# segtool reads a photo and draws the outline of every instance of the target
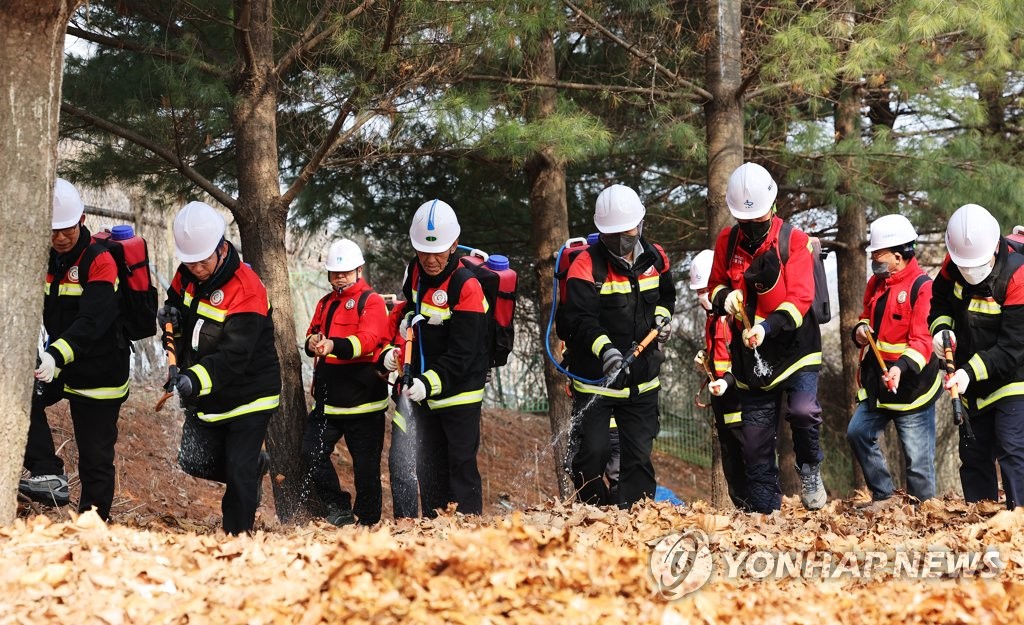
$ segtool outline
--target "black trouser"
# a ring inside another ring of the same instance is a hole
[[[64,463],[56,454],[51,430],[46,417],[45,408],[65,398],[69,399],[71,417],[78,449],[79,464],[78,468],[81,491],[78,507],[78,512],[84,512],[95,506],[99,515],[105,520],[109,519],[115,485],[114,455],[118,432],[117,423],[120,406],[127,397],[111,400],[95,400],[62,393],[63,384],[58,381],[51,384],[36,384],[36,389],[42,388],[43,393],[33,392],[30,415],[30,424],[25,453],[24,466],[34,475],[59,475],[64,473]]]
[[[711,405],[715,418],[715,422],[721,453],[722,467],[730,498],[735,507],[743,511],[749,511],[745,464],[743,456],[743,438],[742,422],[735,424],[725,424],[725,416],[740,411],[739,394],[735,386],[731,385],[723,396],[711,396]]]
[[[480,427],[481,403],[476,403],[449,407],[435,411],[422,404],[416,410],[417,461],[416,467],[424,516],[435,517],[437,509],[445,509],[450,502],[458,503],[458,512],[466,514],[482,514],[482,485],[477,463],[477,457],[480,441]]]
[[[960,474],[965,500],[971,502],[986,500],[998,501],[998,482],[995,463],[998,459],[1008,510],[1024,504],[1024,398],[1014,396],[996,402],[991,408],[980,414],[972,415],[970,421],[976,440],[971,443],[961,436],[959,448],[961,463]]]
[[[324,417],[320,409],[314,409],[309,415],[302,443],[303,473],[305,480],[311,483],[315,493],[325,505],[351,509],[362,525],[376,524],[381,518],[382,494],[380,465],[384,438],[384,410],[357,416],[337,417]],[[338,476],[331,459],[332,451],[343,436],[352,459],[356,498],[353,510],[350,494],[342,490]]]
[[[594,396],[587,393],[575,392],[573,396],[573,420],[571,449],[575,449],[571,462],[573,482],[580,501],[597,505],[617,504],[624,509],[643,498],[653,498],[656,487],[655,473],[651,457],[654,440],[660,429],[658,409],[658,391],[654,390],[628,398],[612,398],[599,395],[588,408],[582,410]],[[603,476],[609,452],[610,439],[609,434],[610,421],[613,416],[616,420],[620,446],[619,496],[615,502],[611,500]]]
[[[389,454],[389,474],[393,503],[393,514],[395,519],[404,518],[416,518],[419,514],[419,494],[416,470],[416,418],[414,414],[407,415],[401,414],[397,409],[391,424],[391,434]]]
[[[273,411],[261,411],[212,423],[201,421],[192,410],[186,409],[178,460],[181,467],[189,475],[227,484],[222,500],[223,528],[226,533],[235,534],[250,531],[253,527],[257,505],[257,492],[261,486],[258,482],[258,459]]]

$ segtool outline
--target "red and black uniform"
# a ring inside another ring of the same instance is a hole
[[[573,433],[572,476],[581,501],[598,504],[616,504],[627,507],[645,497],[652,499],[656,485],[651,453],[654,439],[659,431],[658,405],[659,373],[665,354],[655,341],[636,358],[622,378],[620,388],[573,380],[574,413],[583,413]],[[567,276],[567,296],[564,311],[569,331],[567,356],[568,368],[574,375],[591,380],[603,379],[603,355],[614,346],[625,356],[654,328],[656,316],[671,318],[675,304],[675,286],[671,278],[669,261],[662,248],[640,237],[637,255],[631,263],[610,253],[602,243],[592,245],[574,259]],[[602,476],[608,454],[610,420],[615,417],[621,450],[618,500],[611,501]]]
[[[744,510],[748,508],[747,501],[745,467],[743,456],[743,438],[741,404],[735,378],[731,371],[730,347],[732,330],[729,321],[726,317],[708,313],[705,328],[705,349],[711,362],[714,379],[725,379],[728,383],[728,388],[722,396],[711,396],[710,402],[714,416],[721,451],[723,471],[732,502],[739,509]]]
[[[427,397],[416,411],[417,473],[424,515],[433,516],[437,508],[444,509],[450,501],[457,503],[460,513],[482,514],[482,486],[476,459],[480,440],[480,418],[488,360],[486,345],[488,304],[480,284],[469,269],[463,267],[456,256],[452,254],[446,267],[436,276],[427,276],[414,258],[409,264],[403,286],[406,319],[420,313],[426,319],[417,325],[412,359],[413,371],[426,387]]]
[[[77,244],[68,252],[61,255],[51,248],[44,291],[43,321],[48,337],[47,351],[54,359],[59,372],[50,384],[38,383],[33,395],[30,426],[24,465],[34,475],[58,475],[64,473],[63,462],[56,454],[44,408],[62,399],[69,399],[79,457],[79,472],[82,488],[79,504],[79,512],[95,506],[101,517],[108,518],[114,492],[115,472],[113,465],[119,409],[129,394],[129,345],[122,332],[119,320],[118,283],[117,268],[109,252],[100,250],[88,264],[82,261],[92,241],[89,230],[81,225]]]
[[[403,415],[400,409],[401,402],[397,402],[392,419],[389,452],[389,476],[393,502],[393,514],[395,518],[416,518],[419,514],[419,495],[416,474],[416,422],[411,415]],[[382,348],[379,360],[382,364],[384,354],[392,350],[398,350],[396,355],[399,366],[396,375],[402,376],[406,338],[399,331],[405,312],[406,301],[396,302],[388,318],[388,328],[385,335],[391,338],[391,343]],[[396,380],[395,390],[399,392],[400,386]]]
[[[197,477],[227,483],[222,503],[224,531],[235,534],[253,529],[259,486],[258,461],[270,418],[279,406],[281,385],[279,364],[274,342],[274,329],[266,288],[253,270],[241,261],[233,245],[229,241],[223,262],[206,281],[200,283],[184,264],[180,265],[168,290],[166,304],[179,310],[181,317],[175,341],[178,366],[192,383],[193,395],[182,400],[186,415],[178,461],[185,472]]]
[[[977,285],[969,285],[948,255],[934,283],[931,310],[929,318],[932,335],[951,329],[956,336],[955,355],[956,367],[964,369],[970,380],[964,395],[976,440],[972,442],[960,437],[961,479],[966,501],[998,500],[998,481],[994,462],[998,459],[1009,509],[1024,504],[1024,332],[1024,258],[1001,240],[993,269],[989,277]]]
[[[377,373],[376,363],[381,343],[386,340],[388,318],[384,299],[361,278],[341,292],[333,290],[319,301],[306,334],[306,354],[315,356],[309,349],[309,337],[320,334],[333,341],[333,351],[317,362],[314,373],[313,394],[315,405],[309,415],[302,446],[306,477],[311,480],[317,494],[326,506],[352,510],[361,524],[372,525],[380,520],[382,501],[380,465],[385,429],[384,414],[387,408],[387,384]],[[331,461],[331,452],[343,436],[352,457],[356,497],[354,509],[349,494],[341,489],[338,475]]]
[[[905,268],[887,278],[870,277],[863,300],[865,305],[857,325],[866,324],[873,329],[877,345],[887,368],[883,373],[869,345],[861,349],[859,401],[868,401],[870,408],[896,413],[917,412],[935,401],[942,390],[938,358],[934,357],[931,336],[928,329],[928,317],[932,293],[932,283],[915,258],[910,258]],[[895,364],[901,371],[899,385],[895,394],[888,390],[881,377]]]
[[[743,325],[739,320],[732,320],[731,358],[732,368],[740,393],[749,507],[754,511],[768,513],[781,507],[781,496],[776,459],[776,430],[783,393],[786,397],[785,416],[791,426],[797,463],[817,466],[823,457],[819,444],[821,408],[817,400],[817,381],[822,359],[820,330],[811,309],[814,294],[813,259],[809,237],[797,228],[789,228],[788,257],[784,263],[778,244],[784,220],[774,215],[767,234],[761,243],[752,243],[737,226],[723,228],[717,239],[709,284],[714,313],[724,315],[724,302],[731,290],[742,290],[745,310],[752,323],[765,325],[765,339],[756,351],[742,344]]]

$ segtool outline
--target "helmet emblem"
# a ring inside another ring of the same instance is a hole
[[[448,299],[448,297],[446,292],[442,290],[438,290],[433,293],[431,300],[437,306],[446,306]]]
[[[79,281],[79,267],[76,265],[70,268],[67,273],[67,277],[71,282],[78,283]]]
[[[210,297],[210,301],[212,305],[217,306],[223,302],[224,298],[224,294],[222,290],[218,289],[211,293]]]
[[[435,199],[431,205],[430,210],[428,214],[427,225],[427,230],[430,231],[435,230],[434,219],[435,210],[437,199]],[[428,238],[429,241],[433,239]]]
[[[744,201],[744,205],[748,208],[752,208],[753,206],[753,201],[749,199],[748,199]]]
[[[350,310],[354,308],[355,304],[355,300],[353,299],[348,299],[345,304],[345,308],[346,310]]]
[[[437,239],[437,237],[433,236],[429,236],[425,237],[425,239],[430,242],[435,242]]]

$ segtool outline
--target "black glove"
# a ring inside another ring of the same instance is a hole
[[[178,391],[180,398],[188,398],[193,396],[193,386],[191,380],[188,375],[180,374],[174,378],[173,385]]]
[[[602,356],[602,367],[605,377],[608,377],[617,373],[623,361],[623,356],[619,349],[611,347],[606,350]]]
[[[171,323],[175,331],[177,331],[180,320],[180,313],[178,309],[169,305],[165,305],[157,311],[157,320],[161,329],[163,329],[167,323]]]

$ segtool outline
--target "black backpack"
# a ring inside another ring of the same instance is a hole
[[[105,251],[110,253],[116,265],[118,274],[118,295],[121,325],[125,339],[131,341],[144,339],[156,335],[157,291],[150,277],[148,249],[146,241],[140,235],[135,235],[130,226],[116,226],[111,230],[97,232],[81,257],[79,265],[82,283],[86,282],[90,266],[96,257]]]
[[[811,308],[816,320],[820,324],[828,323],[832,318],[832,308],[824,262],[828,252],[823,250],[818,237],[809,237],[812,248],[814,288],[814,295]],[[790,249],[790,239],[793,227],[790,223],[784,221],[779,232],[778,241],[779,259],[783,266],[788,262]],[[739,228],[735,224],[730,231],[727,249],[727,258],[732,259],[738,240]]]

